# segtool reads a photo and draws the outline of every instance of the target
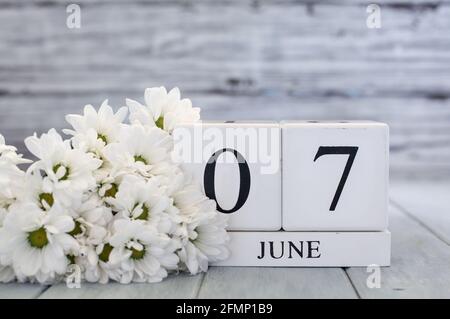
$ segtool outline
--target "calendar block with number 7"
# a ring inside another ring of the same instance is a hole
[[[314,121],[286,121],[281,123],[282,129],[282,158],[283,162],[282,185],[283,229],[289,231],[381,231],[387,229],[388,183],[388,157],[389,151],[388,134],[388,126],[382,123],[363,121],[320,122]]]

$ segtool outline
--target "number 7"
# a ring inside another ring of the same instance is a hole
[[[339,183],[335,194],[329,210],[331,211],[335,211],[336,206],[338,202],[343,189],[349,174],[355,158],[359,147],[353,146],[320,146],[314,159],[314,162],[319,158],[324,155],[349,155],[348,159]]]

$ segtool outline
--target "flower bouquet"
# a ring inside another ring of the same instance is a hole
[[[115,113],[105,100],[97,111],[92,105],[85,106],[83,115],[67,115],[66,119],[72,128],[62,131],[71,138],[65,139],[53,128],[40,136],[35,135],[25,139],[25,146],[38,159],[32,162],[19,155],[14,147],[6,145],[4,139],[0,134],[0,281],[52,283],[64,279],[69,267],[76,266],[83,281],[105,283],[111,280],[122,283],[139,282],[159,282],[169,274],[184,271],[194,274],[208,270],[208,263],[228,258],[226,216],[218,213],[215,202],[207,198],[199,185],[194,184],[172,157],[173,144],[172,131],[179,122],[194,122],[200,120],[200,109],[192,107],[190,99],[181,99],[177,87],[168,93],[164,87],[146,89],[144,104],[127,98],[126,105]],[[29,163],[29,168],[24,172],[17,166]]]

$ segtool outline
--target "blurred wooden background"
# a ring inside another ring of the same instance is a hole
[[[115,107],[123,105],[126,97],[142,100],[144,88],[154,86],[180,87],[184,96],[192,99],[195,105],[203,107],[203,119],[373,119],[387,122],[391,127],[391,173],[394,178],[450,178],[450,1],[373,1],[381,6],[382,29],[368,29],[366,25],[368,1],[277,1],[239,0],[209,1],[81,0],[72,2],[53,0],[0,0],[0,132],[24,153],[23,139],[35,131],[41,133],[52,127],[65,128],[65,113],[79,113],[87,102],[97,106],[107,97]],[[70,2],[81,5],[81,29],[69,29],[66,25],[66,7]]]

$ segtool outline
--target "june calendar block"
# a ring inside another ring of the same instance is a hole
[[[381,266],[389,266],[391,253],[391,235],[389,231],[371,232],[296,232],[278,231],[276,232],[229,232],[230,238],[230,248],[231,254],[229,258],[213,265],[220,266],[248,266],[271,267],[344,267],[376,265]]]
[[[348,122],[284,121],[282,125],[283,191],[283,229],[293,231],[378,231],[387,229],[388,183],[388,128],[386,124],[366,121]]]
[[[181,163],[184,170],[193,177],[194,181],[202,185],[207,196],[216,201],[218,211],[230,215],[228,230],[281,230],[281,140],[280,124],[273,122],[204,122],[192,124],[180,125],[173,132],[175,143],[174,151],[175,159]]]

